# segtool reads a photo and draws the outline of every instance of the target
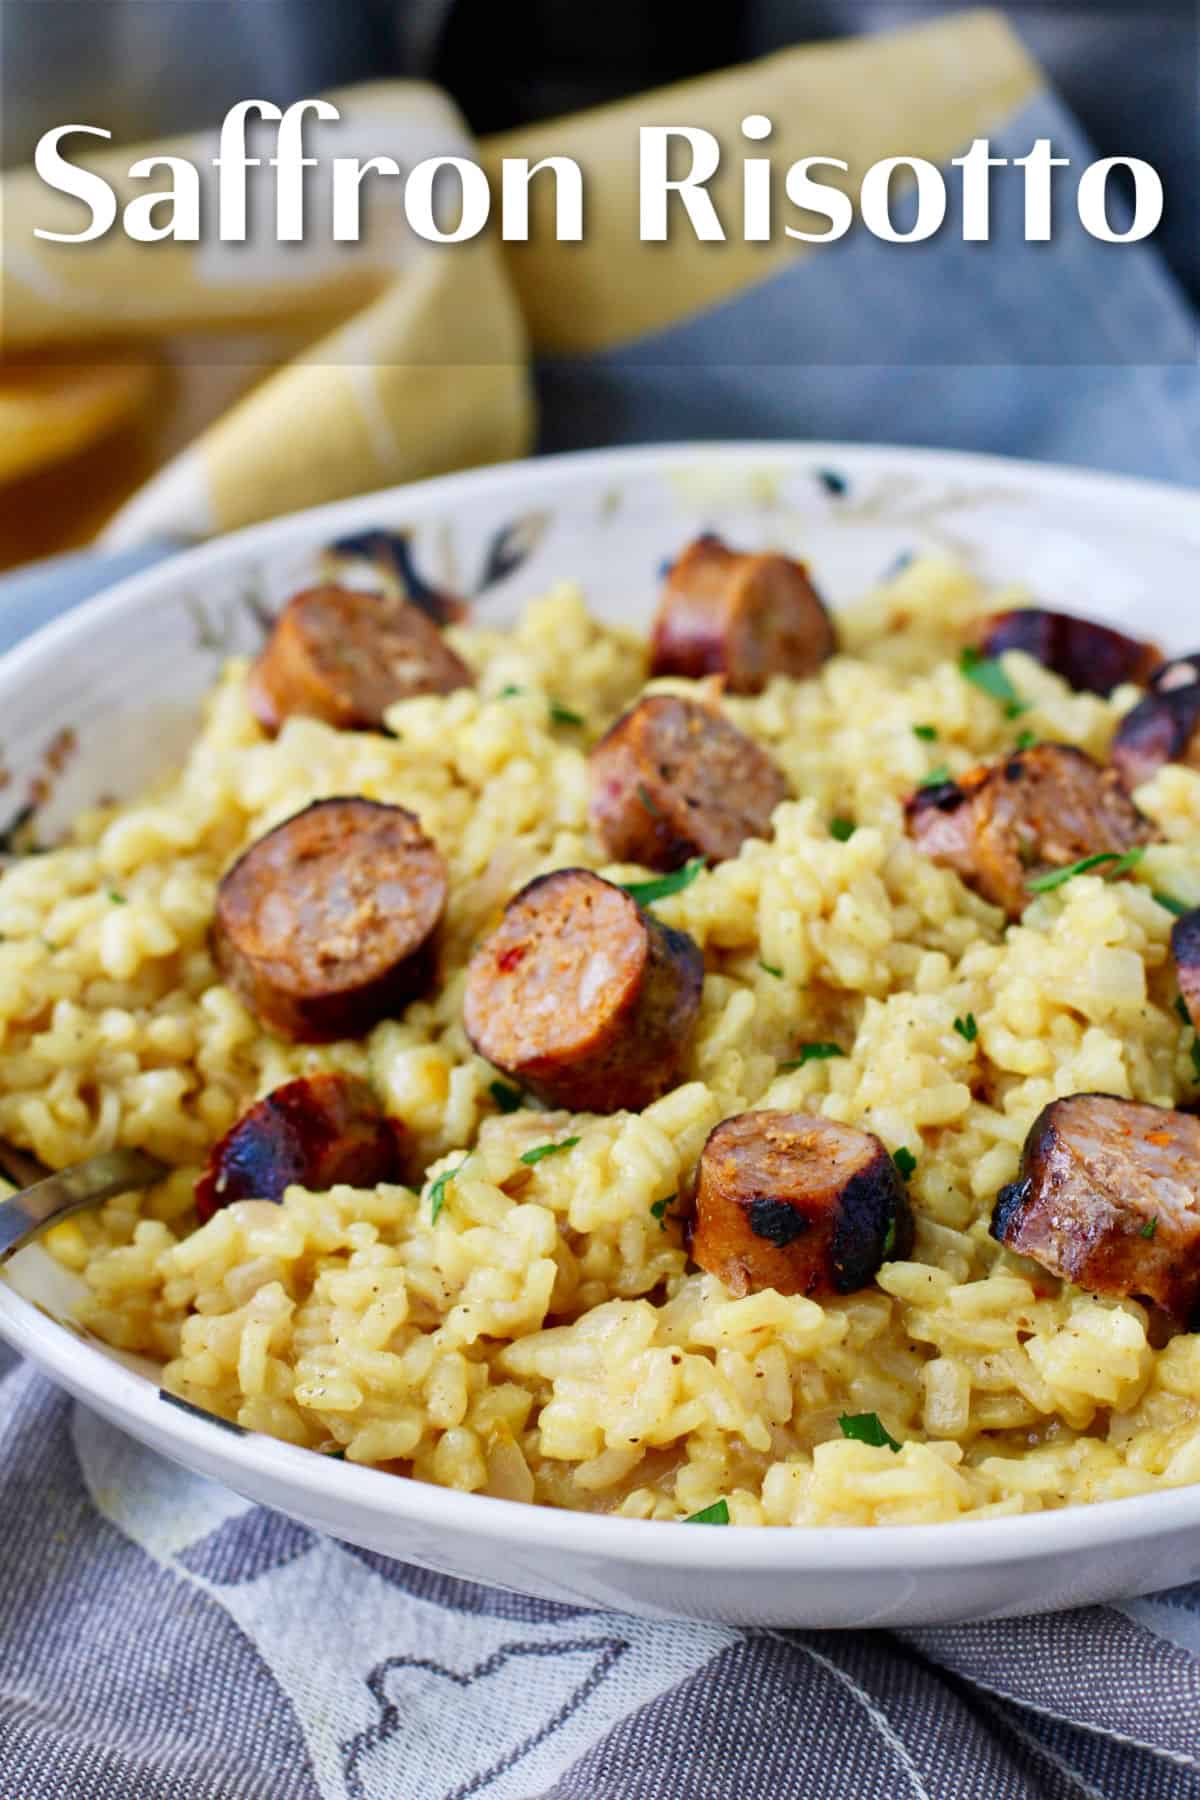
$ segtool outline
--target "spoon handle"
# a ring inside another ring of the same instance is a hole
[[[45,1178],[0,1201],[0,1265],[48,1226],[126,1191],[151,1185],[166,1176],[167,1166],[141,1150],[119,1149],[91,1157],[84,1161]]]

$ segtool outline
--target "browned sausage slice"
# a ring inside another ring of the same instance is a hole
[[[714,709],[673,694],[647,695],[613,725],[592,751],[590,816],[595,833],[614,860],[635,862],[652,869],[671,870],[698,854],[712,864],[734,856],[747,837],[768,837],[772,811],[788,794],[783,774],[767,753]]]
[[[289,1186],[299,1185],[320,1193],[337,1184],[365,1187],[401,1180],[405,1141],[404,1126],[382,1115],[366,1083],[342,1073],[325,1073],[297,1079],[277,1088],[249,1109],[211,1150],[206,1169],[195,1187],[195,1208],[202,1224],[222,1208],[245,1197],[279,1201]]]
[[[739,1296],[765,1288],[819,1298],[852,1292],[868,1284],[884,1260],[905,1257],[912,1246],[912,1221],[906,1189],[884,1144],[873,1135],[818,1116],[764,1109],[723,1120],[708,1136],[697,1169],[691,1251],[694,1261]]]
[[[259,838],[228,871],[219,885],[213,937],[215,955],[223,976],[271,1032],[313,1042],[361,1035],[382,1017],[395,1013],[427,985],[433,971],[436,930],[446,903],[447,881],[444,861],[412,812],[357,797],[320,800]]]
[[[1024,1145],[1020,1179],[999,1192],[991,1225],[992,1236],[1016,1253],[1031,1258],[1056,1276],[1098,1295],[1144,1298],[1157,1303],[1180,1322],[1189,1320],[1200,1297],[1200,1119],[1175,1111],[1103,1094],[1079,1094],[1051,1102],[1036,1119]]]
[[[584,869],[566,869],[535,879],[509,901],[499,926],[476,952],[469,965],[464,1010],[466,1032],[479,1054],[547,1103],[579,1111],[638,1110],[665,1092],[676,1076],[699,1011],[703,974],[702,952],[687,934],[668,928],[637,905],[624,890]]]
[[[1152,643],[1133,639],[1105,625],[1069,614],[1040,608],[1026,608],[995,613],[984,621],[979,645],[985,655],[995,658],[1008,650],[1021,650],[1065,680],[1072,688],[1105,696],[1123,682],[1146,683],[1162,661],[1161,650]]]
[[[909,833],[923,854],[939,865],[954,869],[964,881],[974,885],[978,871],[976,838],[977,834],[976,797],[991,777],[991,768],[982,767],[968,772],[958,779],[933,783],[917,790],[906,803],[906,820]]]
[[[1123,717],[1110,750],[1110,758],[1130,790],[1149,780],[1165,762],[1177,762],[1200,769],[1200,656],[1176,659],[1161,666],[1152,677],[1148,694]]]
[[[812,675],[835,650],[836,642],[831,620],[803,565],[782,555],[742,553],[731,550],[717,537],[706,533],[692,542],[675,561],[667,575],[652,636],[652,673],[694,677],[722,673],[731,692],[754,693],[761,691],[771,675],[778,673],[800,678]]]
[[[248,679],[248,698],[255,715],[268,731],[277,731],[287,717],[296,715],[318,719],[340,729],[380,729],[386,709],[398,700],[420,694],[443,694],[474,683],[470,668],[452,651],[425,612],[399,598],[325,585],[294,596],[281,613]]]
[[[1171,944],[1179,988],[1193,1026],[1200,1030],[1200,908],[1195,908],[1176,919],[1171,932]]]
[[[1029,879],[1100,854],[1119,855],[1154,838],[1154,829],[1128,797],[1115,770],[1102,768],[1078,748],[1057,744],[1041,744],[1013,754],[997,765],[971,772],[961,780],[919,790],[907,804],[908,830],[919,848],[933,860],[955,869],[970,886],[1016,919],[1030,898]]]

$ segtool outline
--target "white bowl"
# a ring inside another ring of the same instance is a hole
[[[993,580],[1026,583],[1043,601],[1130,626],[1182,651],[1200,554],[1200,506],[1188,491],[990,458],[834,445],[761,444],[600,452],[489,469],[323,508],[200,548],[136,577],[53,624],[0,660],[0,704],[14,813],[56,733],[71,728],[79,744],[37,821],[47,836],[101,793],[126,794],[184,751],[199,701],[226,654],[259,642],[263,600],[283,595],[329,541],[376,526],[410,530],[413,560],[426,579],[476,596],[483,618],[505,620],[558,577],[580,577],[595,608],[609,618],[645,622],[661,561],[700,528],[716,528],[741,545],[777,545],[805,554],[834,603],[855,596],[912,551],[949,549]],[[1148,1591],[1200,1578],[1200,1487],[1049,1513],[947,1526],[828,1529],[700,1530],[531,1507],[453,1492],[338,1462],[225,1425],[163,1401],[151,1367],[91,1341],[69,1322],[74,1282],[36,1246],[14,1260],[0,1286],[0,1334],[88,1406],[164,1455],[322,1530],[388,1556],[553,1599],[751,1625],[910,1625],[1050,1609]]]

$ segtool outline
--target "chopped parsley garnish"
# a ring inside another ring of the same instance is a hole
[[[1139,1235],[1145,1239],[1154,1239],[1158,1221],[1157,1214],[1141,1227]]]
[[[830,820],[829,827],[831,836],[836,840],[843,843],[849,840],[857,828],[855,822],[845,817],[837,816]]]
[[[782,978],[783,972],[782,968],[767,963],[760,959],[758,965],[764,972],[776,978]]]
[[[1191,1016],[1186,1002],[1181,994],[1176,996],[1174,1004],[1177,1013],[1183,1023],[1187,1026],[1191,1026]]]
[[[577,1135],[562,1140],[535,1146],[521,1155],[520,1160],[524,1165],[533,1166],[545,1158],[568,1149],[578,1144],[580,1140]]]
[[[557,700],[551,699],[549,703],[549,713],[552,724],[577,727],[583,726],[585,722],[583,716],[569,708]]]
[[[681,1522],[697,1524],[728,1525],[730,1521],[728,1505],[725,1499],[722,1499],[686,1518]]]
[[[902,1147],[893,1153],[893,1162],[898,1171],[906,1181],[911,1178],[917,1167],[917,1159],[907,1147]]]
[[[929,724],[918,724],[913,726],[913,733],[919,740],[930,742],[937,741],[939,733],[936,727]]]
[[[643,806],[652,816],[662,818],[661,810],[644,784],[639,782],[636,788],[637,795]]]
[[[650,1213],[658,1222],[660,1230],[665,1230],[666,1219],[669,1215],[669,1209],[678,1196],[674,1192],[650,1205]]]
[[[978,1034],[977,1022],[973,1013],[969,1012],[965,1017],[956,1017],[954,1021],[954,1030],[969,1044],[975,1042]]]
[[[110,890],[107,897],[112,904],[117,905],[122,905],[127,904],[127,898],[122,894],[114,890]]]
[[[1139,846],[1121,854],[1113,852],[1102,852],[1082,859],[1068,866],[1031,879],[1026,883],[1029,890],[1038,893],[1048,892],[1058,888],[1076,876],[1107,865],[1105,872],[1105,879],[1114,878],[1138,865],[1144,856],[1144,848]]]
[[[889,1220],[882,1247],[882,1257],[884,1261],[888,1259],[895,1245],[896,1231],[896,1222],[894,1214]]]
[[[1170,895],[1158,890],[1152,890],[1152,896],[1157,903],[1174,916],[1181,916],[1189,910],[1187,905]]]
[[[501,1113],[508,1114],[520,1109],[523,1103],[523,1095],[519,1089],[497,1079],[490,1084],[489,1092]]]
[[[809,1062],[843,1057],[847,1054],[834,1042],[812,1042],[800,1046],[797,1057],[780,1064],[781,1070],[790,1070],[803,1067]]]
[[[513,684],[506,684],[499,692],[498,697],[503,698],[515,697],[520,695],[525,691],[519,685]]]
[[[889,1434],[876,1413],[871,1412],[855,1415],[840,1415],[839,1425],[844,1438],[876,1447],[887,1447],[898,1454],[903,1446]]]
[[[431,1222],[436,1223],[444,1206],[447,1188],[463,1168],[469,1159],[465,1156],[460,1163],[452,1168],[444,1171],[438,1176],[430,1188]]]
[[[1016,738],[1014,748],[1018,752],[1030,749],[1038,742],[1037,735],[1033,730],[1025,729],[1020,732]]]
[[[1022,701],[998,660],[986,656],[975,646],[966,646],[959,655],[959,668],[964,677],[993,699],[1004,705],[1006,718],[1014,719],[1028,709],[1028,703]]]
[[[690,859],[682,868],[658,878],[646,881],[621,884],[626,892],[639,904],[647,905],[680,892],[692,883],[705,867],[705,860],[702,856]]]
[[[923,778],[920,784],[921,788],[928,788],[942,786],[950,782],[952,778],[948,765],[940,764]]]

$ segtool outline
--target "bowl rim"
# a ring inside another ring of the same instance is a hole
[[[44,1313],[0,1275],[0,1336],[82,1401],[189,1466],[224,1467],[230,1484],[274,1482],[282,1494],[319,1501],[326,1517],[344,1503],[348,1528],[365,1518],[405,1520],[440,1533],[473,1533],[526,1552],[588,1556],[682,1572],[892,1574],[978,1569],[1099,1549],[1135,1537],[1163,1537],[1200,1523],[1200,1484],[1038,1512],[925,1524],[745,1529],[681,1538],[659,1522],[535,1505],[453,1490],[324,1456],[163,1402],[156,1384]],[[294,539],[335,535],[409,504],[417,511],[533,482],[542,496],[594,475],[687,463],[705,465],[837,463],[848,472],[950,474],[1021,494],[1035,475],[1043,498],[1048,490],[1094,505],[1110,503],[1137,524],[1163,523],[1200,545],[1193,488],[1018,458],[887,445],[773,439],[659,444],[578,451],[457,472],[304,509],[187,549],[127,578],[43,627],[0,657],[0,691],[108,623],[171,593],[207,571],[281,548]]]
[[[578,479],[617,467],[633,471],[684,462],[733,468],[739,464],[803,463],[813,471],[834,460],[850,472],[885,473],[892,464],[899,473],[987,478],[990,490],[1010,489],[1013,498],[1023,498],[1034,475],[1041,487],[1095,506],[1106,498],[1148,526],[1160,521],[1200,545],[1200,528],[1187,510],[1197,490],[1185,485],[1010,456],[887,444],[871,445],[800,439],[736,440],[682,441],[570,451],[453,472],[305,508],[180,548],[178,552],[121,580],[38,629],[0,655],[0,682],[13,679],[30,663],[69,644],[73,636],[136,607],[164,581],[166,571],[181,584],[210,569],[267,553],[300,534],[304,539],[346,535],[375,516],[379,508],[409,504],[422,508],[443,498],[468,500],[531,478],[546,492],[569,487]]]

